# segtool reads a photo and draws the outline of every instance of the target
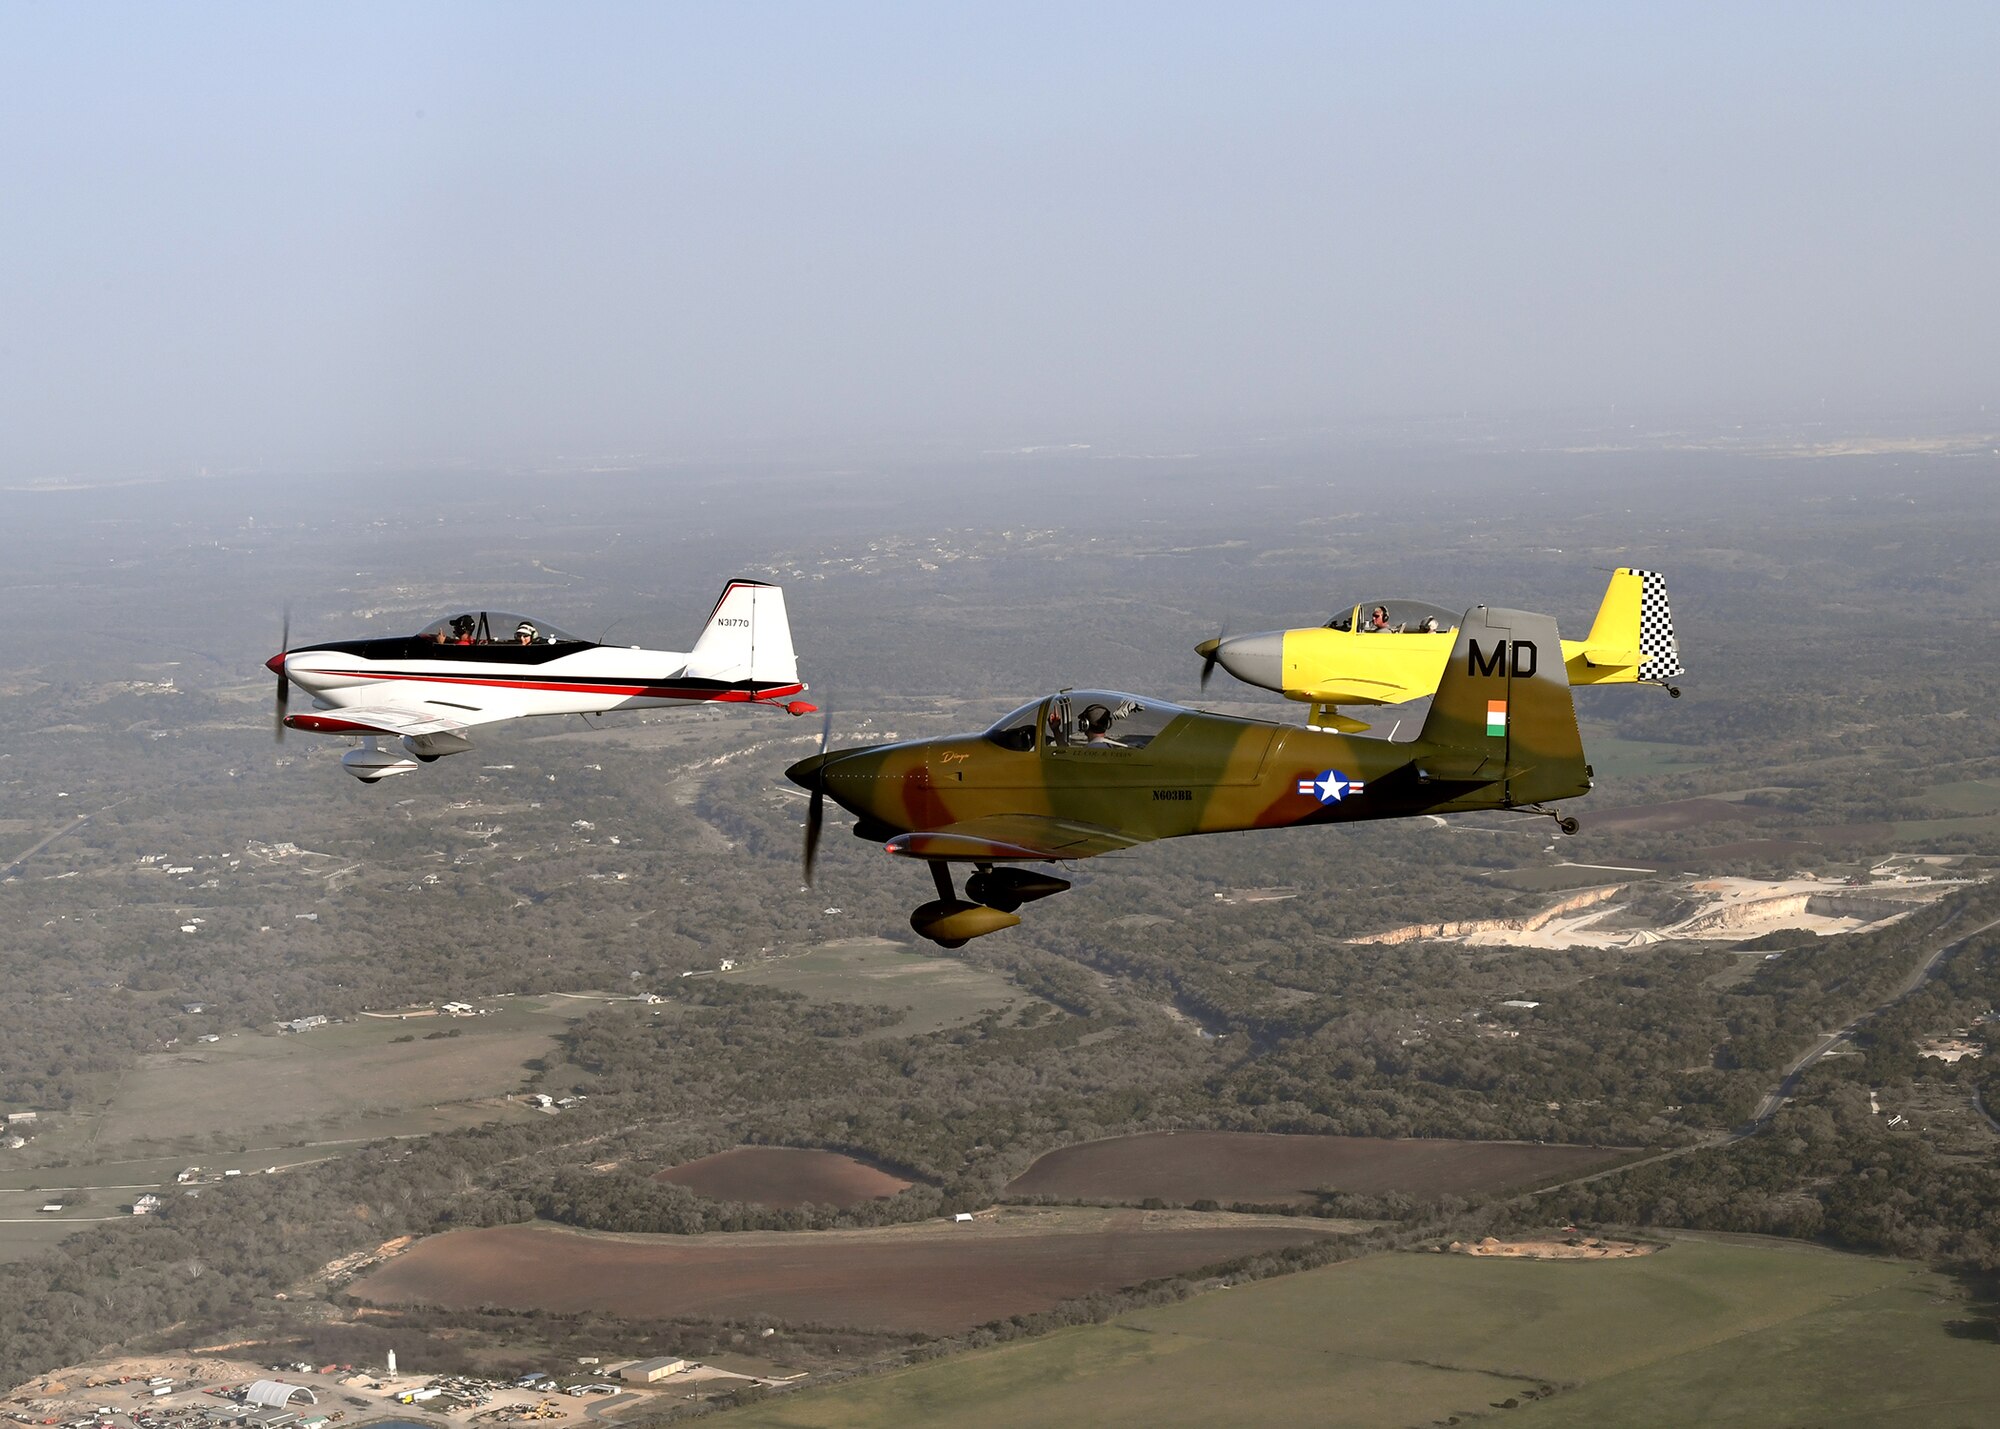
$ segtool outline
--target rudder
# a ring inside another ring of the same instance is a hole
[[[1638,620],[1638,645],[1642,658],[1637,674],[1637,680],[1662,682],[1687,673],[1679,660],[1664,575],[1655,571],[1631,569],[1621,573],[1639,578],[1641,585]]]

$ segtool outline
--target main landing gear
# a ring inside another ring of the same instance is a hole
[[[1020,924],[1016,910],[1024,903],[1065,891],[1072,885],[1067,880],[1018,868],[996,868],[989,863],[977,864],[966,885],[967,899],[958,898],[947,861],[931,860],[930,869],[939,897],[918,907],[909,918],[913,931],[947,949],[959,948],[972,938]]]

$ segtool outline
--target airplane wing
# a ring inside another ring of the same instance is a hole
[[[885,846],[890,853],[914,858],[985,862],[1071,860],[1129,848],[1148,840],[1100,826],[1039,815],[1003,814],[970,819],[936,829],[908,832],[888,840]]]
[[[448,711],[440,709],[434,712],[387,705],[342,707],[285,716],[286,726],[313,733],[358,735],[417,736],[440,734],[463,734],[473,727],[514,718],[521,712],[511,704],[502,702],[479,707],[454,704]]]

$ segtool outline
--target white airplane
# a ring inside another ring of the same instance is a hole
[[[725,587],[692,651],[683,653],[599,644],[530,618],[494,611],[470,611],[442,618],[414,635],[330,642],[281,651],[265,664],[278,675],[276,725],[279,740],[286,729],[361,737],[363,743],[341,759],[346,772],[370,784],[472,747],[471,728],[516,718],[714,703],[778,704],[793,716],[813,712],[816,707],[792,697],[803,694],[781,587],[737,579]],[[286,712],[292,683],[313,696],[313,713]]]

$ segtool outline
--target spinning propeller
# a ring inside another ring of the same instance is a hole
[[[1219,632],[1217,637],[1201,642],[1196,648],[1196,653],[1201,656],[1203,661],[1198,685],[1202,691],[1206,691],[1218,661],[1220,648],[1227,638],[1227,629],[1225,625]]]
[[[823,773],[830,732],[831,711],[830,707],[824,711],[819,746],[820,763],[816,770],[809,798],[808,815],[805,827],[803,847],[803,868],[805,884],[810,887],[813,881],[818,845],[822,826],[824,802]]]
[[[289,605],[286,605],[282,618],[280,654],[271,664],[277,675],[277,683],[274,712],[274,734],[276,743],[283,744],[286,728],[285,721],[288,709],[290,683],[283,669],[283,656],[289,649],[289,626],[290,622]]]

